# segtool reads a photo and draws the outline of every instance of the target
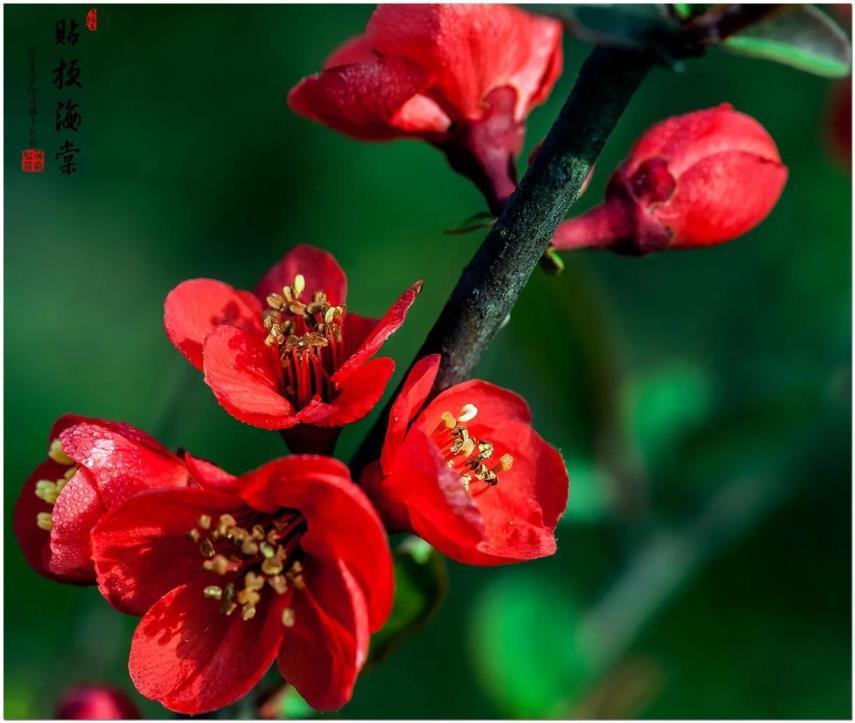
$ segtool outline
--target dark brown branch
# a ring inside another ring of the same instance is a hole
[[[439,352],[443,360],[432,394],[467,379],[502,325],[543,254],[557,226],[577,199],[585,179],[633,94],[653,63],[652,55],[639,50],[611,47],[596,47],[582,66],[577,82],[549,132],[537,156],[476,254],[464,270],[449,299],[416,357]],[[378,456],[388,413],[387,407],[354,457],[352,465],[356,474],[369,462]]]

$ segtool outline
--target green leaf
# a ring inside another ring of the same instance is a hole
[[[566,717],[572,703],[590,682],[591,666],[578,636],[580,616],[578,605],[567,591],[526,571],[507,571],[492,582],[472,608],[471,634],[475,670],[484,689],[499,707],[504,717],[541,718]]]
[[[394,553],[395,575],[395,599],[392,612],[384,627],[372,637],[370,659],[373,664],[384,658],[404,638],[422,626],[436,610],[444,597],[447,585],[447,574],[444,557],[427,543],[417,537],[407,537]]]
[[[811,5],[790,6],[726,39],[720,47],[733,53],[775,61],[807,72],[826,77],[842,77],[848,75],[851,69],[851,43],[844,31],[822,11]]]
[[[496,219],[490,212],[479,212],[466,219],[462,224],[442,230],[445,235],[462,235],[479,229],[488,228],[494,224]]]

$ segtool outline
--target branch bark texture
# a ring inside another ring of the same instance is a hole
[[[415,358],[435,353],[441,354],[442,362],[432,395],[468,378],[504,322],[544,252],[555,230],[579,195],[584,181],[630,99],[653,64],[653,56],[641,50],[601,46],[594,49],[583,65],[576,83],[532,164],[484,241],[463,272],[449,299]],[[384,433],[388,411],[387,406],[351,462],[355,473],[378,456]]]

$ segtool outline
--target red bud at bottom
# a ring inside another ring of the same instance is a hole
[[[140,719],[140,713],[124,692],[116,688],[99,685],[93,685],[74,688],[64,694],[57,704],[56,711],[56,718],[65,719],[113,720],[118,719]]]

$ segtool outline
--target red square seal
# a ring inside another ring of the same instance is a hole
[[[40,173],[44,171],[45,165],[45,155],[43,150],[35,149],[26,149],[22,151],[21,162],[22,171],[26,173]]]

